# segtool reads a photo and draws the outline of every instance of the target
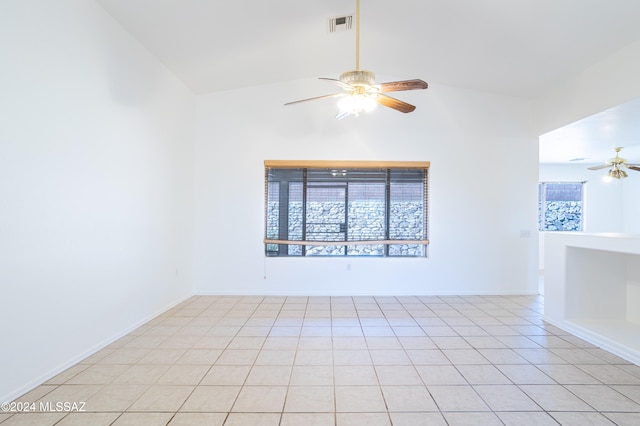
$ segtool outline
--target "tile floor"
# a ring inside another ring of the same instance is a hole
[[[0,425],[213,425],[237,426],[414,425],[640,425],[640,368],[541,321],[544,301],[541,296],[363,297],[261,297],[195,296],[167,312],[18,399],[28,403],[84,402],[84,412],[42,412],[0,415]]]

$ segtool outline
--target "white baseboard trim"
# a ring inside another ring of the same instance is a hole
[[[306,296],[310,297],[315,296],[325,297],[330,296],[342,297],[347,296],[359,297],[368,296],[397,296],[401,297],[406,296],[426,297],[433,296],[440,296],[444,297],[451,296],[537,296],[539,292],[445,292],[440,292],[420,293],[412,292],[408,293],[388,292],[369,292],[365,293],[345,292],[335,292],[327,293],[319,292],[315,293],[305,292],[267,292],[263,291],[259,292],[251,291],[196,291],[192,296]]]
[[[550,320],[550,319],[544,317],[544,321],[567,332],[568,332],[621,358],[632,363],[640,366],[640,353],[626,346],[608,338],[598,333],[576,324],[570,322]]]

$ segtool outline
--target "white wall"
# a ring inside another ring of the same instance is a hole
[[[330,92],[334,88],[311,79],[212,94],[197,97],[195,258],[194,281],[196,294],[447,294],[532,293],[537,290],[537,240],[536,225],[537,181],[537,139],[531,129],[531,111],[528,101],[432,84],[427,91],[405,92],[397,97],[417,105],[417,111],[407,115],[383,108],[358,118],[336,121],[334,102],[326,100],[285,107],[284,102]],[[335,258],[265,258],[262,241],[264,234],[264,163],[265,159],[406,160],[431,161],[429,197],[430,245],[428,259]],[[521,238],[521,231],[531,232],[531,238]]]
[[[623,185],[623,199],[624,201],[622,210],[623,218],[623,228],[624,232],[632,234],[640,235],[640,175],[636,172],[629,171],[629,178],[625,179]]]
[[[194,96],[93,1],[79,0],[37,1],[29,0],[4,0],[0,17],[0,114],[2,121],[0,128],[0,325],[0,401],[10,400],[190,294],[191,233]]]

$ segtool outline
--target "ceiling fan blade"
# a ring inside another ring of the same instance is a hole
[[[396,110],[404,113],[408,113],[414,111],[416,107],[415,106],[383,94],[378,94],[375,98],[376,102],[382,105]]]
[[[611,165],[613,164],[606,164],[602,165],[589,167],[586,169],[591,170],[598,170],[613,166]]]
[[[323,80],[331,82],[343,88],[344,89],[351,89],[355,88],[351,85],[340,80],[332,78],[319,77],[320,80]]]
[[[640,165],[631,164],[627,164],[627,168],[628,168],[632,170],[639,171],[640,173]]]
[[[418,79],[411,80],[406,80],[402,81],[390,82],[380,84],[380,92],[387,92],[402,91],[411,90],[426,89],[428,88],[428,84],[422,80]]]
[[[286,106],[316,100],[328,98],[332,98],[344,96],[346,94],[344,93],[334,93],[336,94],[325,95],[306,99],[289,102],[284,104]]]

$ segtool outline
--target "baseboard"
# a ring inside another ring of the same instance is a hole
[[[567,321],[557,321],[544,317],[544,321],[575,336],[619,357],[636,365],[640,366],[640,353],[628,347],[589,329]]]
[[[419,293],[413,292],[409,293],[387,292],[369,292],[365,293],[345,292],[318,293],[302,292],[273,292],[263,291],[259,292],[253,291],[220,291],[216,292],[204,291],[197,291],[192,295],[197,296],[306,296],[310,297],[314,296],[325,297],[333,296],[338,297],[352,296],[352,297],[375,296],[397,296],[401,297],[412,296],[420,297],[439,296],[445,297],[452,296],[537,296],[539,292],[462,292],[458,291],[454,292],[439,292]]]

